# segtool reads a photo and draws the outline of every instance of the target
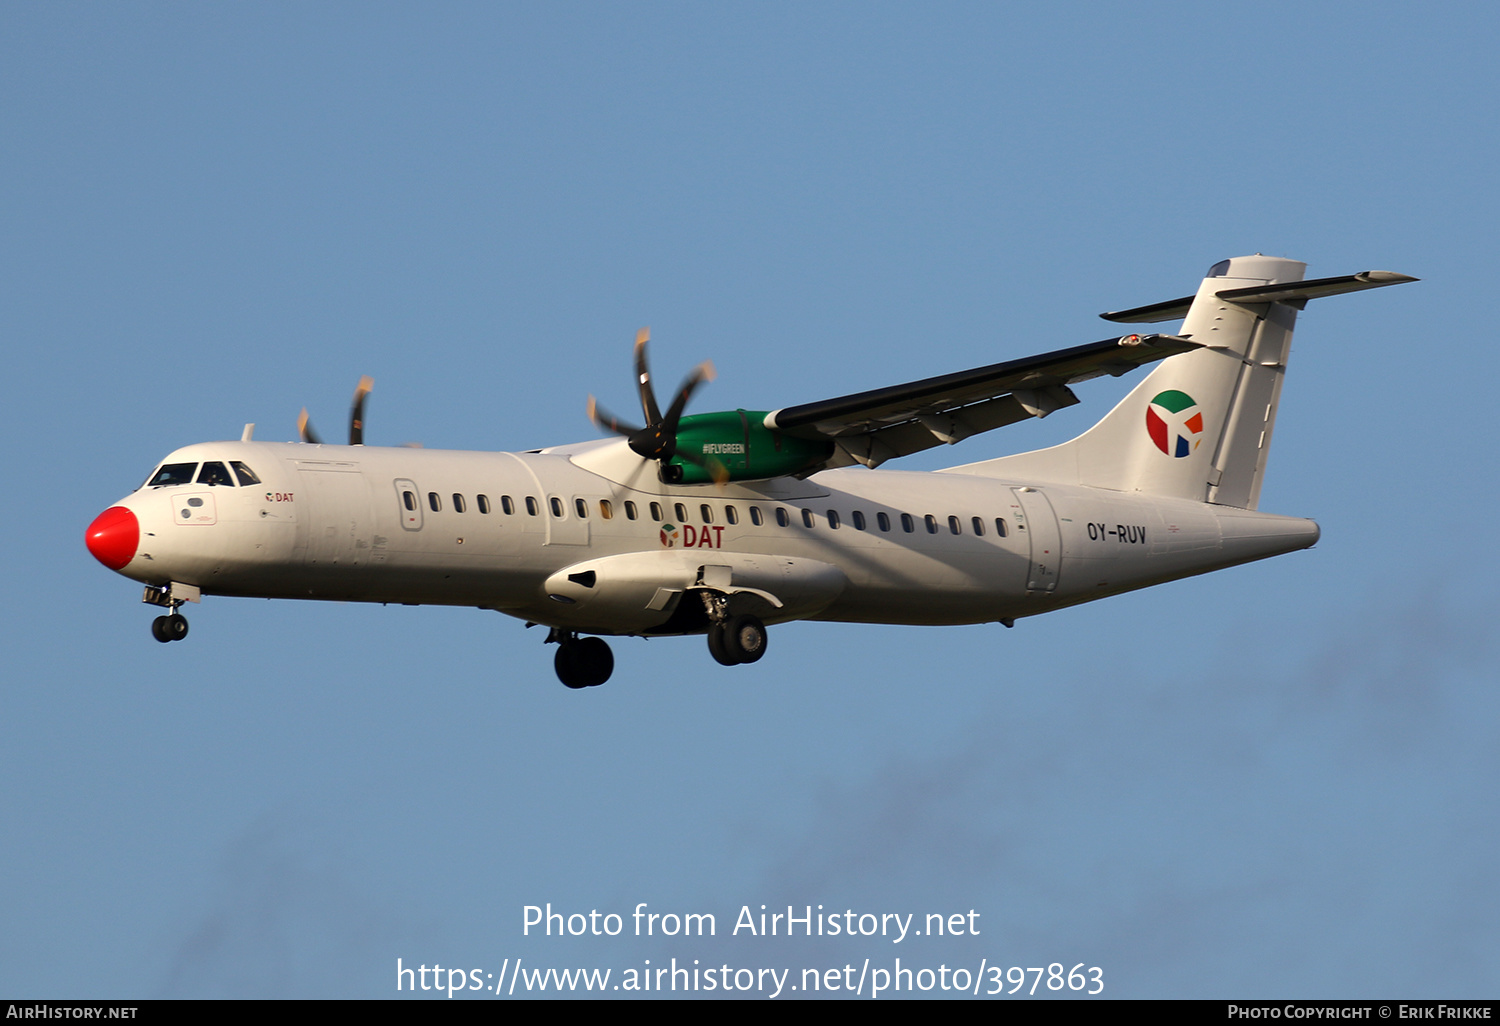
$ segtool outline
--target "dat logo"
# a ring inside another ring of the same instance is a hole
[[[683,548],[722,548],[723,526],[716,525],[697,528],[692,525],[682,525],[680,531],[675,525],[667,524],[660,529],[660,541],[665,548],[674,548],[680,539]]]
[[[1196,401],[1178,389],[1159,392],[1151,401],[1146,414],[1146,425],[1150,436],[1157,448],[1165,454],[1177,458],[1186,457],[1196,450],[1201,440],[1204,427],[1204,417]]]

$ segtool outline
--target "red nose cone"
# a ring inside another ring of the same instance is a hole
[[[95,519],[86,531],[86,543],[89,550],[100,562],[110,569],[118,571],[128,564],[136,554],[140,533],[138,520],[133,512],[125,507],[115,506],[106,510]]]

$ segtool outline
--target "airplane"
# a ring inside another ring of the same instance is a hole
[[[143,602],[167,610],[151,624],[158,642],[180,641],[189,629],[180,607],[208,595],[480,607],[549,628],[557,677],[571,689],[598,686],[611,677],[615,659],[605,637],[705,635],[712,659],[726,666],[754,663],[767,651],[767,626],[801,619],[889,624],[1001,623],[1313,546],[1321,532],[1313,520],[1259,512],[1258,503],[1297,313],[1312,299],[1417,281],[1387,270],[1305,281],[1305,263],[1258,254],[1216,262],[1193,295],[1100,316],[1126,325],[1183,320],[1178,334],[1131,334],[946,375],[773,410],[686,414],[687,401],[714,374],[711,362],[694,369],[663,413],[652,386],[644,329],[634,347],[642,426],[615,418],[589,397],[589,415],[611,438],[525,452],[450,451],[364,445],[365,378],[354,395],[348,445],[322,444],[302,411],[298,442],[256,442],[249,424],[238,441],[198,443],[171,452],[134,492],[103,511],[86,530],[86,546],[103,565],[144,585]],[[1071,386],[1098,376],[1125,374],[1155,363],[1145,379],[1089,430],[1058,446],[925,472],[878,469],[888,461],[1080,403]]]

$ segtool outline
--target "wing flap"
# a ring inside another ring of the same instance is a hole
[[[1041,390],[1024,390],[967,406],[939,415],[925,415],[920,418],[877,430],[837,436],[835,455],[828,465],[829,469],[858,463],[872,468],[889,459],[956,442],[973,435],[1036,417],[1044,416],[1057,409],[1077,404],[1081,401],[1065,386],[1060,385]]]

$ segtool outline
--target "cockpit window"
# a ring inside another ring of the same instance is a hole
[[[248,486],[260,484],[261,480],[242,461],[233,461],[231,465],[238,477],[240,486]]]
[[[155,487],[188,484],[192,483],[194,473],[197,468],[197,463],[164,464],[146,484],[151,487]]]
[[[227,468],[222,462],[211,461],[204,463],[197,477],[197,484],[234,487],[235,483]]]

